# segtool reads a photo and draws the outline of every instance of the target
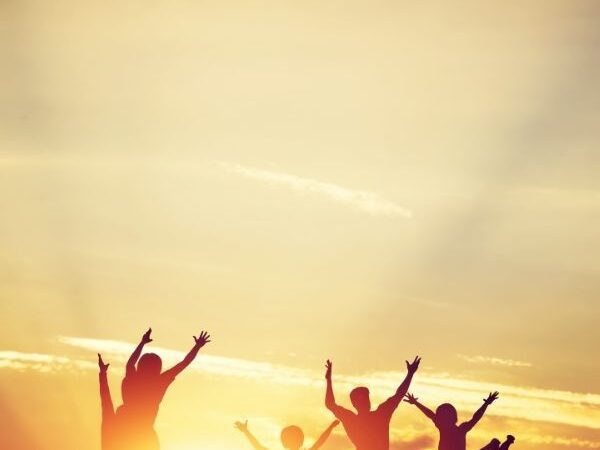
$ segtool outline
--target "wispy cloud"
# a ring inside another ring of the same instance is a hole
[[[80,360],[70,358],[62,356],[57,356],[45,354],[16,352],[17,351],[0,351],[0,369],[11,369],[19,371],[32,370],[44,373],[48,373],[57,372],[63,370],[88,370],[97,368],[97,365],[90,361]]]
[[[447,375],[420,372],[413,383],[413,390],[422,401],[432,407],[441,402],[450,401],[462,411],[473,412],[481,403],[481,399],[489,391],[498,389],[501,393],[501,398],[488,413],[500,417],[549,422],[600,429],[600,395],[595,394],[542,389],[467,380]],[[311,370],[294,368],[289,366],[203,354],[191,365],[190,370],[222,376],[240,377],[260,382],[323,388],[322,373]],[[87,370],[96,366],[92,361],[73,360],[62,356],[42,355],[6,351],[0,353],[0,368],[5,367],[21,370],[29,369],[48,372],[72,368]],[[358,385],[368,385],[375,395],[382,398],[393,393],[406,374],[402,372],[375,372],[357,377],[334,372],[337,392],[346,392]],[[60,337],[59,341],[67,345],[88,351],[92,354],[102,352],[107,360],[113,363],[124,362],[134,348],[134,344],[120,341],[71,337]],[[182,359],[185,352],[156,347],[152,350],[160,353],[167,365]]]
[[[220,166],[228,172],[273,185],[281,186],[294,191],[314,194],[326,197],[333,201],[345,204],[373,215],[398,216],[406,218],[412,218],[412,211],[394,202],[387,200],[372,192],[351,189],[334,184],[285,173],[249,167],[237,164],[221,162]]]
[[[456,355],[461,359],[471,363],[482,364],[487,364],[503,366],[514,367],[532,367],[532,363],[525,362],[509,359],[505,359],[494,357],[482,356],[478,355],[474,356],[470,356],[461,354]]]

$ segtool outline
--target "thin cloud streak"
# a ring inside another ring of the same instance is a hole
[[[366,191],[349,189],[335,184],[297,176],[290,174],[243,166],[244,165],[221,162],[220,166],[226,171],[243,177],[260,181],[273,185],[283,186],[294,191],[322,195],[336,202],[346,204],[355,208],[373,215],[396,216],[411,218],[413,214],[412,211],[393,202],[385,199],[374,193]]]
[[[482,364],[487,364],[504,366],[513,367],[532,367],[532,363],[525,362],[509,359],[505,359],[494,357],[482,356],[478,355],[474,356],[470,356],[461,354],[456,355],[461,359],[470,363]]]
[[[0,369],[6,368],[19,371],[32,370],[44,373],[55,373],[64,370],[87,370],[97,368],[97,364],[92,363],[91,361],[79,360],[66,357],[35,353],[27,353],[12,351],[0,351]]]
[[[460,411],[471,412],[480,406],[482,397],[489,391],[497,389],[501,392],[501,400],[488,412],[495,416],[557,423],[567,425],[600,429],[600,395],[594,394],[541,389],[472,381],[441,374],[433,374],[420,372],[411,389],[426,404],[432,407],[446,401],[451,401]],[[282,365],[203,354],[191,365],[190,370],[220,376],[230,376],[277,384],[323,388],[322,373]],[[14,352],[0,352],[0,368],[5,367],[23,370],[27,368],[44,372],[53,372],[62,368],[77,368],[81,370],[96,368],[95,363],[62,357]],[[370,387],[374,395],[383,398],[392,394],[405,376],[405,372],[375,372],[361,376],[352,376],[335,373],[335,384],[340,395],[358,385],[366,385]],[[61,343],[95,353],[102,352],[108,362],[124,362],[134,348],[134,344],[120,341],[71,337],[58,337]],[[185,353],[168,349],[153,347],[163,358],[166,365],[174,363],[184,357]]]

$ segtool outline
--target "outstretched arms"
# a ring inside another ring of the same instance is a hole
[[[407,393],[404,401],[410,404],[417,406],[418,409],[426,416],[430,419],[435,422],[435,413],[424,405],[419,402],[417,398],[413,395],[409,393]]]
[[[177,375],[190,365],[197,355],[199,351],[206,343],[210,342],[210,335],[206,331],[202,331],[197,339],[194,335],[195,344],[182,361],[177,364],[163,373],[163,375],[171,379],[175,378]]]
[[[133,373],[135,370],[135,366],[137,362],[141,355],[144,345],[148,343],[152,342],[151,335],[152,330],[150,327],[144,334],[140,342],[128,360],[126,366],[126,375]]]
[[[234,427],[243,433],[249,441],[255,450],[266,450],[266,448],[260,444],[253,434],[249,431],[248,426],[247,420],[244,422],[235,422]]]
[[[332,384],[332,362],[329,360],[327,360],[326,365],[326,372],[325,376],[327,385],[326,387],[325,406],[339,419],[343,421],[348,417],[353,414],[351,411],[337,404],[336,405]]]
[[[100,393],[101,401],[102,415],[102,419],[103,427],[114,415],[114,406],[112,400],[107,378],[107,372],[109,365],[104,363],[100,354],[98,352],[99,380]]]
[[[335,427],[339,424],[339,420],[334,420],[328,427],[321,435],[309,450],[316,450],[320,448],[325,442],[328,438]]]
[[[478,422],[483,416],[488,406],[495,401],[498,397],[499,393],[497,391],[493,393],[490,393],[484,401],[483,405],[475,412],[472,418],[468,421],[460,425],[467,432],[471,430]]]
[[[415,373],[418,369],[421,359],[419,356],[416,356],[412,363],[406,360],[407,373],[403,381],[397,389],[396,393],[391,397],[381,404],[379,408],[387,409],[388,411],[392,412],[395,410],[406,394],[410,386],[413,377]]]

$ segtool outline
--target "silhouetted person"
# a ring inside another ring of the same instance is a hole
[[[292,426],[288,426],[283,429],[280,436],[283,447],[288,450],[299,450],[303,448],[304,438],[304,433],[300,427],[293,425]],[[255,450],[267,450],[255,437],[248,429],[247,421],[243,422],[235,422],[234,426],[246,436]],[[317,450],[323,445],[330,435],[332,431],[340,422],[336,420],[330,424],[328,428],[324,431],[318,439],[308,450]]]
[[[507,437],[505,441],[501,444],[499,439],[494,438],[490,442],[490,443],[483,447],[481,450],[508,450],[509,447],[514,443],[515,439],[515,437],[511,435],[507,435]]]
[[[483,405],[476,411],[470,420],[457,425],[458,419],[456,410],[454,406],[448,403],[444,403],[437,408],[435,413],[420,403],[415,396],[407,393],[405,401],[416,406],[429,418],[430,418],[438,429],[440,437],[438,448],[440,450],[466,450],[466,435],[479,421],[483,416],[488,406],[498,398],[498,392],[488,394],[490,395],[484,401]]]
[[[153,426],[162,400],[169,386],[178,374],[186,368],[195,358],[202,347],[211,340],[207,332],[202,331],[198,337],[194,337],[195,343],[193,347],[182,361],[166,371],[162,372],[162,360],[158,355],[151,353],[141,355],[144,345],[152,341],[151,336],[151,330],[149,328],[127,362],[125,376],[122,383],[122,393],[123,403],[117,410],[115,416],[115,438],[117,450],[159,450],[159,441]],[[108,414],[112,406],[112,402],[104,402],[110,398],[105,374],[103,382],[101,373],[101,391],[104,418],[106,403]]]
[[[348,436],[357,450],[389,450],[389,424],[393,414],[407,392],[414,374],[418,368],[421,359],[417,356],[411,364],[406,360],[407,375],[395,394],[379,405],[376,410],[371,410],[371,406],[368,387],[358,387],[352,390],[350,394],[351,403],[357,411],[356,413],[336,404],[332,385],[332,363],[328,360],[326,364],[326,376],[327,384],[325,402],[326,407],[341,421]]]

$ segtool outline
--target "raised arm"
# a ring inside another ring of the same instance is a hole
[[[490,393],[484,401],[483,405],[475,412],[472,418],[468,421],[460,425],[466,431],[470,431],[478,422],[483,416],[488,406],[495,401],[498,397],[499,393],[497,391],[493,393]]]
[[[262,446],[252,433],[248,429],[248,425],[247,420],[244,422],[235,422],[234,427],[239,430],[244,434],[251,444],[255,450],[266,450],[266,447]]]
[[[332,384],[332,362],[329,360],[327,360],[326,365],[326,388],[325,405],[338,419],[343,420],[354,414],[351,411],[337,404],[336,405]]]
[[[410,404],[417,406],[418,409],[426,416],[430,419],[435,422],[435,413],[424,405],[419,402],[417,398],[413,395],[409,393],[407,393],[404,401]]]
[[[335,427],[340,423],[339,420],[336,420],[331,423],[328,427],[321,435],[315,443],[311,446],[309,450],[316,450],[320,448],[325,442],[328,438]]]
[[[135,366],[137,362],[141,355],[144,345],[148,343],[152,342],[151,335],[152,330],[150,327],[144,334],[140,342],[129,358],[126,365],[126,375],[131,373],[135,371]]]
[[[412,363],[406,360],[407,373],[404,380],[399,386],[395,394],[380,405],[379,409],[386,409],[391,412],[395,410],[406,394],[410,386],[413,377],[415,373],[418,369],[421,359],[420,357],[416,356]]]
[[[199,351],[206,343],[210,342],[210,335],[203,330],[197,338],[194,336],[195,343],[192,349],[188,353],[183,360],[174,366],[163,373],[163,375],[170,378],[174,378],[187,367],[191,364],[191,363],[196,357]]]
[[[103,427],[114,415],[114,407],[107,378],[107,372],[109,365],[104,363],[100,354],[98,354],[99,378],[99,384],[101,401],[102,415],[102,419]]]

